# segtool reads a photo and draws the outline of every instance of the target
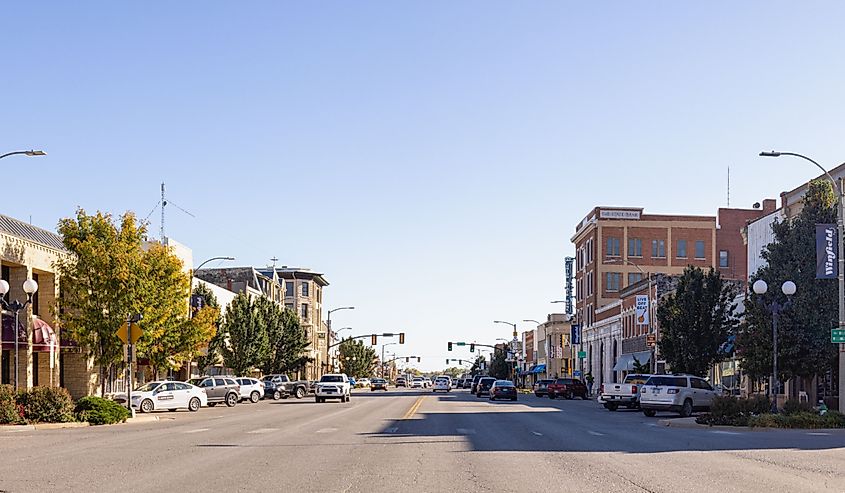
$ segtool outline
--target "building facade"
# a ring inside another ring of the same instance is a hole
[[[307,354],[311,360],[306,366],[303,377],[310,380],[318,380],[322,374],[333,371],[332,364],[330,360],[328,327],[322,317],[323,295],[324,288],[329,285],[323,274],[308,269],[283,266],[274,270],[280,281],[284,283],[284,294],[283,298],[285,307],[292,309],[300,316],[300,321],[311,344]]]
[[[593,392],[600,388],[602,384],[618,382],[619,373],[614,370],[622,345],[622,328],[620,312],[621,300],[616,300],[596,310],[596,322],[589,327],[585,327],[582,332],[582,348],[586,355],[584,372],[592,374],[594,381]]]

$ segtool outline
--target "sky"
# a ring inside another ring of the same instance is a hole
[[[807,154],[830,168],[842,162],[845,39],[840,35],[845,6],[842,2],[551,2],[445,1],[415,2],[47,2],[4,4],[0,46],[4,69],[0,75],[0,153],[29,148],[46,150],[48,156],[4,158],[2,213],[50,229],[78,208],[147,216],[158,203],[160,183],[165,181],[169,200],[194,216],[169,206],[165,234],[193,249],[195,264],[214,256],[235,256],[234,265],[266,266],[276,256],[280,264],[322,271],[331,284],[323,297],[326,308],[353,305],[357,308],[332,314],[334,328],[352,326],[355,333],[406,332],[406,346],[387,346],[387,353],[421,356],[423,370],[443,369],[446,357],[470,359],[468,349],[446,351],[447,340],[489,343],[511,336],[511,329],[493,320],[514,321],[522,332],[564,306],[549,301],[564,299],[564,258],[575,253],[570,240],[576,224],[596,205],[643,207],[647,213],[713,214],[727,203],[730,166],[730,206],[745,207],[795,187],[818,174],[801,160],[759,158],[759,151],[773,149]],[[157,211],[148,218],[155,237],[161,221]]]

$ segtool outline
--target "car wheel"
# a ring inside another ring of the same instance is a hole
[[[233,407],[237,404],[238,400],[238,396],[235,393],[231,393],[227,395],[226,402],[225,402],[228,407]]]
[[[154,409],[154,405],[153,401],[149,399],[145,399],[140,405],[140,409],[142,413],[149,413],[153,411]]]
[[[691,415],[693,411],[692,401],[690,399],[686,399],[688,400],[685,400],[680,411],[680,416],[685,418],[691,416]]]
[[[321,403],[322,401],[323,400],[319,397],[315,397],[315,402],[317,403]]]
[[[346,395],[345,398],[345,402],[349,403],[351,399],[351,395]]]
[[[645,409],[644,408],[643,413],[646,417],[653,417],[656,415],[656,411],[652,409]]]
[[[582,400],[588,400],[588,396],[586,394],[582,394],[581,396]]]
[[[574,399],[574,395],[572,391],[568,391],[565,395],[565,399],[570,400]]]
[[[517,397],[514,397],[510,400],[514,401],[517,401]]]
[[[201,402],[199,398],[193,397],[189,402],[188,406],[188,410],[192,412],[195,412],[199,410],[201,406]]]
[[[217,403],[213,402],[211,402],[207,404],[209,408],[210,407],[215,407]]]
[[[617,411],[618,407],[618,404],[614,403],[607,403],[603,406],[610,411]]]
[[[298,387],[295,392],[295,397],[298,399],[302,399],[305,395],[305,389],[302,387]]]
[[[250,401],[253,403],[258,403],[260,399],[260,393],[257,391],[253,391],[250,396]]]
[[[555,394],[551,393],[550,391],[548,394],[548,398],[551,399],[555,399]]]
[[[280,400],[282,396],[281,392],[277,390],[273,393],[273,399],[276,400]]]

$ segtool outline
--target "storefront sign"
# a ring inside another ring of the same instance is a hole
[[[640,211],[632,210],[600,210],[600,219],[629,219],[640,220]]]
[[[636,320],[636,325],[649,325],[649,297],[646,295],[637,295],[635,300]]]
[[[837,228],[835,224],[816,224],[816,258],[817,262],[816,279],[834,279],[838,277],[837,255],[838,251],[837,234]]]

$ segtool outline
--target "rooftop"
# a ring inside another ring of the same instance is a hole
[[[18,220],[11,217],[0,214],[0,231],[7,234],[23,239],[42,244],[58,250],[66,251],[61,236],[55,233]]]

